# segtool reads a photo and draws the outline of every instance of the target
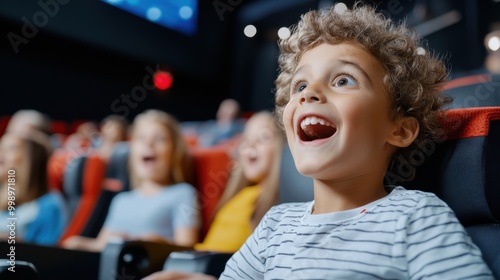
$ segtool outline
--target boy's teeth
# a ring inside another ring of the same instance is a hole
[[[307,117],[301,121],[300,125],[303,130],[307,125],[312,125],[321,124],[319,125],[333,126],[329,122],[323,119],[313,116],[311,117]]]

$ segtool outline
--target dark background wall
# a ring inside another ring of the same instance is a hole
[[[2,96],[0,115],[9,115],[21,108],[33,108],[47,113],[55,119],[99,119],[111,113],[125,114],[130,118],[146,108],[160,108],[173,113],[182,120],[208,118],[213,116],[219,101],[227,95],[227,82],[228,71],[225,65],[229,59],[226,41],[231,27],[231,14],[227,13],[224,22],[220,20],[210,2],[200,4],[199,32],[193,37],[183,35],[127,13],[100,1],[68,0],[58,2],[54,0],[32,1],[8,0],[0,2],[0,30],[1,34],[0,57],[0,91]],[[174,76],[174,85],[167,93],[149,89],[146,98],[131,99],[130,103],[124,102],[122,94],[132,96],[133,88],[143,86],[145,77],[151,77],[147,67],[151,69],[160,68],[170,70]],[[58,10],[52,17],[48,16],[47,24],[42,27],[43,17],[35,16],[45,12],[39,2],[57,4],[57,9],[52,6],[51,10]],[[13,48],[12,32],[27,39]],[[112,105],[117,99],[119,103],[113,109]],[[30,28],[31,23],[37,30]]]

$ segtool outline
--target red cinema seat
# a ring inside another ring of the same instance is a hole
[[[67,135],[68,131],[68,128],[66,122],[62,121],[52,121],[51,124],[51,132],[55,134],[60,134]]]
[[[87,157],[83,170],[81,195],[77,207],[74,212],[74,214],[70,222],[61,238],[61,242],[67,238],[74,235],[80,235],[91,215],[101,192],[106,170],[106,162],[96,154],[92,154]]]
[[[199,196],[203,226],[201,240],[202,240],[209,228],[214,211],[221,196],[225,188],[231,168],[231,160],[226,149],[214,147],[212,148],[197,148],[192,150],[194,168],[196,173],[196,186],[199,192]]]
[[[48,164],[48,171],[47,169],[48,175],[49,185],[51,189],[55,189],[64,194],[63,187],[63,176],[66,168],[69,161],[72,157],[69,152],[63,149],[59,149],[54,151],[49,159]]]

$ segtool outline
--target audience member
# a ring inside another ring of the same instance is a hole
[[[197,242],[200,223],[197,193],[194,187],[186,182],[191,181],[191,168],[189,155],[176,120],[167,113],[156,110],[149,110],[135,117],[132,130],[130,162],[132,183],[136,189],[118,194],[113,200],[104,225],[96,239],[79,236],[73,236],[64,241],[63,246],[69,248],[97,251],[101,251],[112,237],[117,237],[128,240],[151,240],[185,246],[192,246]]]
[[[12,221],[15,225],[15,242],[24,242],[51,245],[56,244],[67,222],[66,207],[62,195],[56,191],[49,191],[47,177],[47,163],[50,153],[50,141],[48,136],[35,129],[29,130],[11,130],[0,139],[0,207],[2,220],[8,224]],[[0,230],[1,238],[8,238],[12,236],[13,227],[3,226]]]
[[[11,132],[16,133],[20,132],[23,133],[30,129],[34,129],[38,130],[47,135],[51,135],[50,118],[44,114],[38,111],[34,110],[30,110],[20,110],[13,114],[10,120],[6,129],[7,133]]]
[[[214,146],[224,141],[228,140],[241,133],[244,125],[243,121],[239,119],[240,109],[239,103],[233,99],[226,99],[221,102],[216,115],[216,119],[203,122],[197,127],[198,139],[199,145],[205,147]]]
[[[101,138],[97,124],[92,121],[88,121],[79,125],[74,133],[70,134],[67,138],[64,145],[65,149],[89,151],[96,147],[100,142]]]
[[[218,204],[213,222],[203,242],[194,247],[199,250],[234,252],[240,247],[253,230],[270,207],[275,204],[278,194],[278,187],[279,167],[284,138],[275,123],[274,117],[268,112],[260,112],[251,117],[245,127],[242,141],[239,146],[238,152],[239,156],[224,192]]]
[[[96,151],[102,159],[109,160],[113,151],[113,149],[116,143],[127,140],[128,128],[128,124],[125,118],[116,115],[110,115],[102,120],[100,124],[100,140],[97,146]]]

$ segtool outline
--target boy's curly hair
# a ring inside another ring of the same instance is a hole
[[[449,98],[439,94],[440,90],[447,78],[447,73],[444,63],[420,46],[421,40],[419,36],[403,24],[398,25],[376,12],[374,8],[357,2],[353,8],[342,11],[337,10],[333,7],[317,11],[310,11],[303,15],[298,24],[292,27],[292,33],[289,38],[280,40],[279,45],[281,53],[278,60],[280,72],[275,82],[276,88],[276,114],[282,126],[282,117],[283,111],[290,98],[291,79],[299,61],[305,52],[323,43],[336,44],[344,42],[354,42],[363,46],[379,61],[386,71],[384,84],[392,102],[392,118],[405,117],[414,117],[420,125],[420,131],[415,143],[431,138],[436,139],[440,136],[441,131],[437,126],[436,121],[443,106],[449,102]],[[403,152],[409,148],[399,151]]]

